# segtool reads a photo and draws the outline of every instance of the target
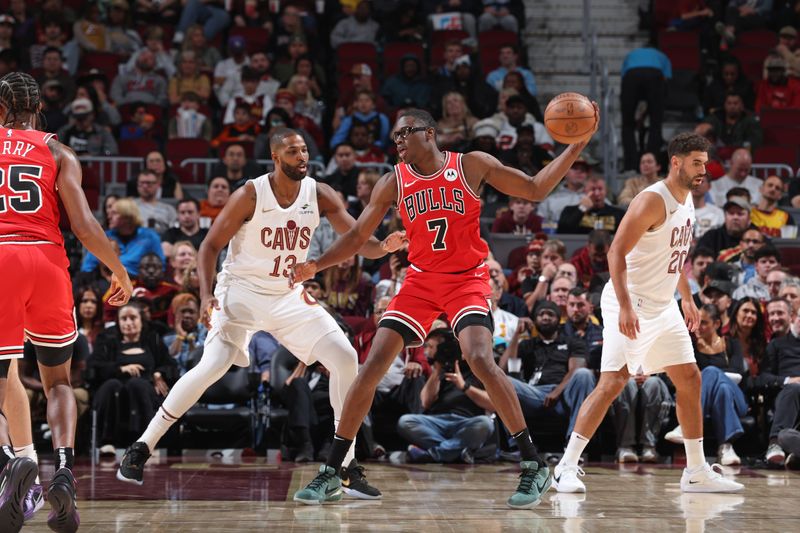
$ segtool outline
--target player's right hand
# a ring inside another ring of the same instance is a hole
[[[295,283],[301,283],[314,277],[317,271],[317,262],[312,260],[304,263],[299,263],[292,266],[289,275],[289,287],[294,288]]]
[[[201,321],[206,328],[210,330],[211,328],[211,321],[210,323],[211,315],[213,310],[220,310],[219,301],[213,296],[208,296],[202,300],[201,305]]]
[[[132,282],[126,272],[122,277],[118,277],[116,274],[112,274],[110,291],[111,295],[108,300],[108,303],[114,306],[121,306],[126,304],[129,300],[133,290]]]
[[[619,322],[619,328],[620,332],[631,340],[635,340],[639,331],[640,333],[640,326],[638,318],[631,306],[627,306],[620,309]]]

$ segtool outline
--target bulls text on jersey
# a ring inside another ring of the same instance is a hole
[[[434,188],[430,187],[407,195],[403,200],[409,221],[413,222],[417,215],[421,215],[431,211],[436,211],[440,210],[456,212],[461,215],[465,214],[464,194],[462,190],[454,188],[450,189],[443,187]]]

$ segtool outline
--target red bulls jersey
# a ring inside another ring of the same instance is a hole
[[[480,238],[479,218],[481,209],[479,197],[472,191],[466,181],[461,163],[462,153],[445,152],[445,162],[442,168],[432,175],[424,176],[414,171],[410,165],[402,163],[395,166],[398,191],[398,206],[409,241],[409,260],[415,269],[427,272],[457,273],[469,270],[481,264],[488,255],[488,247]]]
[[[56,182],[58,172],[55,160],[47,144],[54,134],[33,130],[8,129],[0,126],[0,240],[44,241],[62,245],[63,239],[59,227],[59,213]]]

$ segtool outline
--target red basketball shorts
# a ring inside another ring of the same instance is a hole
[[[490,294],[488,266],[483,264],[466,272],[454,274],[423,272],[416,269],[413,265],[409,267],[402,287],[392,300],[381,318],[380,325],[400,332],[406,339],[415,338],[419,341],[409,343],[410,347],[423,344],[433,321],[443,313],[447,316],[453,330],[457,331],[460,320],[471,315],[480,315],[484,317],[490,314]]]
[[[68,261],[63,247],[55,244],[33,244],[0,242],[0,326],[0,359],[22,358],[24,341],[27,337],[34,345],[60,347],[72,344],[78,335],[76,327],[70,277],[67,269]]]

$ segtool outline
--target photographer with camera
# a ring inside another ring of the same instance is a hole
[[[471,372],[462,357],[459,344],[451,329],[440,328],[430,331],[425,342],[426,357],[433,360],[432,371],[421,392],[421,402],[425,414],[405,414],[398,420],[398,433],[410,443],[407,453],[407,461],[414,463],[437,462],[443,463],[461,460],[469,464],[474,463],[474,455],[494,433],[494,422],[484,411],[494,411],[494,407],[482,385]]]
[[[532,317],[539,336],[520,342],[520,337],[528,325],[522,321],[498,365],[512,375],[519,375],[521,379],[511,378],[526,418],[552,412],[571,418],[566,434],[570,435],[581,404],[594,388],[595,380],[593,372],[587,368],[586,356],[587,352],[586,343],[578,339],[564,336],[559,330],[560,308],[556,303],[543,299],[536,304]]]

